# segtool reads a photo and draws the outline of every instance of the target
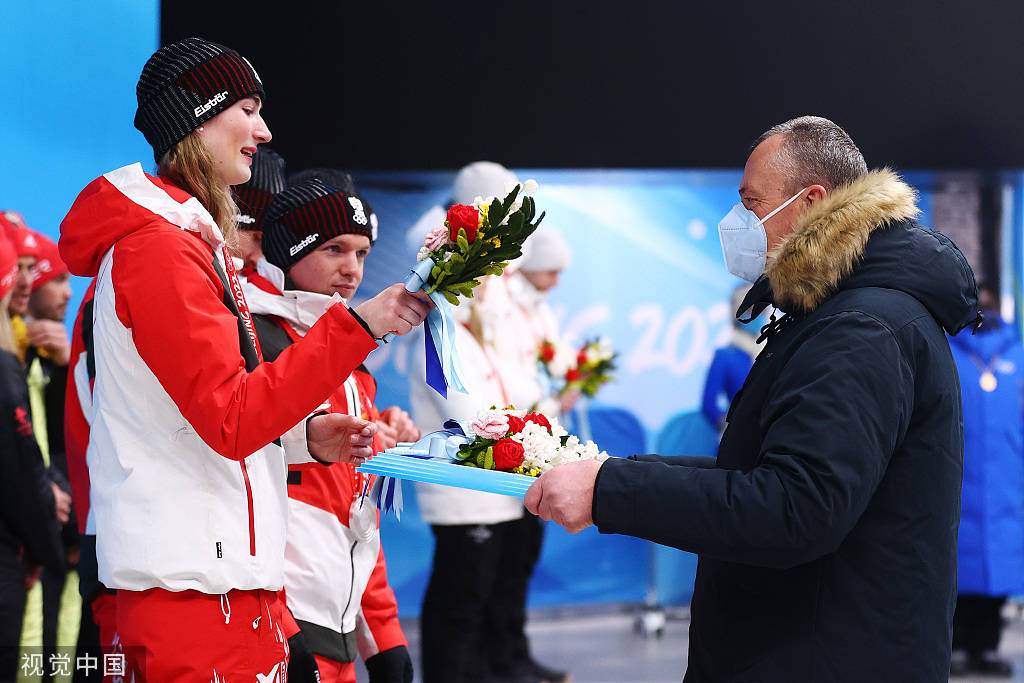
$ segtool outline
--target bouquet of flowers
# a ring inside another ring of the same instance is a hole
[[[600,450],[592,440],[582,444],[578,437],[569,434],[556,420],[541,413],[511,410],[500,411],[492,408],[477,415],[470,425],[476,439],[461,446],[456,455],[456,464],[537,477],[554,467],[573,461],[592,459],[605,460],[609,454]]]
[[[523,243],[536,229],[545,216],[542,212],[538,218],[532,194],[538,189],[535,180],[511,186],[503,201],[496,198],[477,198],[472,205],[454,205],[448,211],[444,223],[428,233],[417,257],[417,265],[406,282],[406,289],[411,292],[424,290],[436,306],[427,321],[427,382],[445,397],[448,383],[464,393],[453,343],[454,326],[449,305],[458,305],[461,297],[472,297],[481,277],[488,275],[501,275],[510,261],[521,256]]]
[[[584,443],[566,432],[555,419],[540,413],[509,409],[501,411],[492,408],[479,414],[471,421],[448,420],[443,429],[427,435],[415,443],[402,443],[375,456],[358,467],[357,471],[378,475],[369,495],[382,512],[394,511],[400,517],[403,499],[400,480],[405,479],[519,497],[523,497],[535,478],[554,467],[571,462],[590,459],[604,460],[610,457],[591,441]]]
[[[616,354],[609,343],[605,340],[596,339],[587,342],[577,349],[562,341],[556,342],[544,339],[538,350],[538,361],[544,371],[553,382],[559,385],[558,395],[562,396],[574,389],[589,397],[593,397],[602,386],[613,378]]]
[[[423,290],[429,294],[439,290],[451,304],[458,305],[460,296],[472,297],[479,278],[486,275],[501,275],[508,262],[521,256],[523,244],[528,236],[534,232],[544,218],[543,212],[535,222],[535,205],[531,195],[537,190],[537,183],[533,179],[512,187],[504,200],[477,198],[472,205],[454,205],[448,210],[445,222],[427,234],[423,246],[417,256],[418,262],[433,261]]]

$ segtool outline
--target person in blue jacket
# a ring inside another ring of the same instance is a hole
[[[977,334],[951,337],[951,347],[960,377],[962,395],[964,438],[964,470],[958,546],[958,591],[953,624],[953,647],[956,652],[950,669],[953,674],[977,673],[1012,676],[1010,663],[996,655],[1003,625],[1000,611],[1008,595],[1024,592],[1024,392],[1024,349],[1011,326],[1000,321],[995,294],[988,288],[979,287],[979,302],[984,313],[984,322]]]
[[[721,432],[725,426],[725,418],[732,400],[743,384],[759,350],[756,337],[760,327],[753,325],[745,325],[734,318],[732,333],[729,344],[716,350],[706,377],[702,402],[702,413],[712,427]],[[735,288],[731,296],[731,311],[736,311],[751,287],[745,284]]]

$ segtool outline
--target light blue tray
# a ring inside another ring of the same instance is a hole
[[[488,470],[438,461],[384,452],[375,456],[358,467],[357,471],[372,474],[473,490],[522,498],[529,487],[536,481],[536,477],[492,470]]]

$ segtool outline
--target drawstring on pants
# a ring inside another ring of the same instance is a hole
[[[229,624],[231,611],[230,604],[227,594],[225,593],[220,596],[220,600],[222,613],[225,618],[225,624]]]

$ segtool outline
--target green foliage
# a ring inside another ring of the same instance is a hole
[[[488,275],[501,275],[509,262],[521,256],[523,243],[537,228],[544,217],[543,213],[537,218],[535,202],[531,197],[524,196],[516,211],[512,210],[522,186],[517,186],[502,201],[495,198],[487,208],[487,214],[473,241],[469,241],[465,228],[459,229],[455,244],[447,244],[429,255],[437,263],[431,271],[426,292],[440,291],[450,303],[457,306],[460,297],[474,297],[472,289],[479,284],[478,278]]]
[[[498,441],[479,437],[472,443],[468,444],[463,444],[456,455],[459,460],[459,464],[492,470],[495,469],[493,455],[493,446]]]

